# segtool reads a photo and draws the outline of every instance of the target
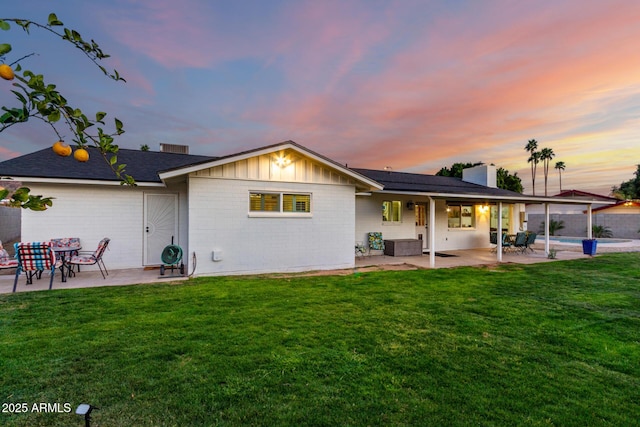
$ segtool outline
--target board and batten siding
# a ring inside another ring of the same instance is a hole
[[[243,179],[263,181],[298,182],[324,184],[355,185],[354,179],[334,169],[329,168],[311,159],[300,156],[295,157],[291,164],[282,168],[274,165],[273,159],[274,155],[261,155],[205,169],[196,172],[191,176],[232,179]]]
[[[42,184],[28,183],[34,194],[40,194],[54,198],[52,207],[43,212],[23,211],[21,235],[21,241],[44,241],[61,237],[80,237],[83,251],[94,251],[102,238],[107,237],[111,239],[108,249],[103,256],[107,269],[139,268],[143,267],[144,210],[144,193],[160,194],[165,193],[179,194],[179,229],[181,237],[179,244],[186,247],[187,239],[186,210],[187,206],[185,194],[186,185],[169,189],[161,188],[84,185]],[[94,266],[87,266],[86,270],[98,269]]]
[[[355,185],[351,178],[340,174],[307,158],[299,158],[286,168],[276,168],[271,165],[270,156],[261,156],[208,169],[191,174],[189,178],[189,239],[191,252],[195,252],[197,260],[196,275],[218,275],[319,270],[349,268],[354,267]],[[311,215],[262,217],[251,216],[249,210],[249,192],[283,192],[311,194]],[[213,261],[213,251],[220,253],[220,261]]]

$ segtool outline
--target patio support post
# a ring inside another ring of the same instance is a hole
[[[502,236],[502,203],[503,202],[499,201],[497,207],[497,246],[496,250],[497,254],[497,261],[502,263],[502,255],[503,251],[502,242],[503,241]]]
[[[429,258],[430,268],[435,268],[435,241],[436,207],[435,200],[429,196],[429,224],[428,231],[429,253]]]
[[[550,220],[550,205],[549,203],[545,203],[545,231],[544,229],[545,237],[545,254],[548,256],[550,248],[549,230]]]
[[[587,239],[592,239],[593,237],[592,209],[592,205],[588,203],[587,208]]]

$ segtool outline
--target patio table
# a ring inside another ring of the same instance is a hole
[[[69,246],[57,246],[52,248],[56,254],[56,258],[59,258],[62,262],[60,267],[62,278],[62,282],[66,282],[66,278],[75,275],[71,265],[68,265],[66,261],[75,253],[76,253],[83,248],[77,245],[73,245]],[[67,275],[64,274],[66,269]]]

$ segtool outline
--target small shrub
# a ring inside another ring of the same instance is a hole
[[[554,236],[556,232],[562,229],[564,229],[564,221],[560,220],[561,221],[558,221],[551,219],[549,223],[549,232],[550,236]],[[544,234],[545,230],[545,223],[543,220],[540,225],[539,233]]]
[[[598,225],[593,225],[592,228],[592,234],[594,238],[608,238],[613,237],[613,234],[609,227]]]

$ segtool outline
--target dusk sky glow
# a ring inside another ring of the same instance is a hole
[[[21,61],[22,67],[42,74],[74,104],[89,113],[103,111],[123,121],[126,133],[115,140],[121,147],[138,149],[143,143],[158,151],[160,142],[189,145],[191,154],[221,156],[290,139],[349,167],[380,169],[390,165],[395,171],[433,173],[456,162],[486,162],[519,174],[527,194],[531,194],[531,173],[524,148],[528,140],[537,139],[540,148],[551,147],[557,156],[551,162],[565,161],[562,188],[609,194],[611,187],[632,178],[640,157],[640,1],[560,0],[522,1],[406,0],[300,1],[114,0],[107,2],[29,0],[2,4],[0,18],[25,18],[45,23],[50,12],[87,39],[95,39],[111,57],[102,65],[117,70],[128,82],[119,84],[103,76],[78,50],[34,28],[29,36],[17,29],[1,33],[0,43],[12,43],[13,51],[4,59],[8,64],[30,53],[37,53]],[[44,123],[33,121],[0,133],[0,161],[51,146],[57,137]],[[0,81],[0,105],[16,106],[9,81]],[[549,195],[559,191],[557,170],[549,173]],[[539,164],[535,194],[544,193],[542,168]]]

